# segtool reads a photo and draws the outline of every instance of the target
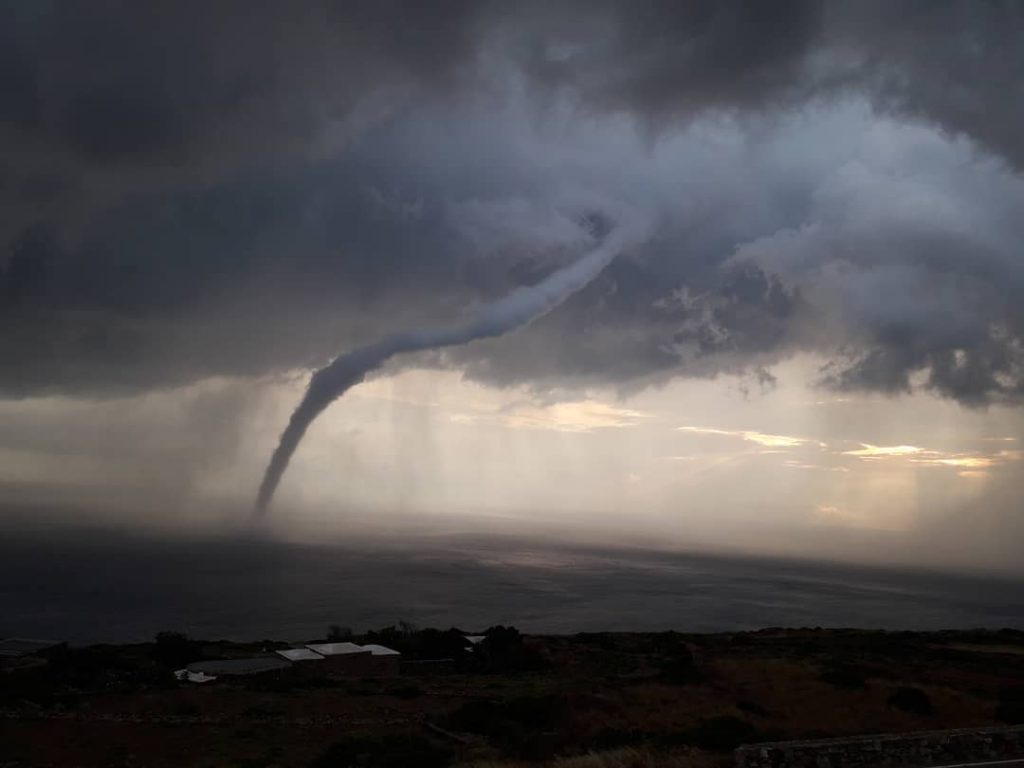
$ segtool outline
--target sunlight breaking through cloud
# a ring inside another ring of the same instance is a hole
[[[714,435],[738,438],[767,448],[793,448],[808,445],[816,445],[823,448],[827,445],[822,442],[805,438],[786,435],[769,434],[752,430],[729,430],[689,426],[677,427],[678,431],[707,435]]]
[[[453,422],[467,424],[489,423],[513,429],[545,430],[582,433],[605,428],[621,428],[635,426],[648,417],[645,413],[630,409],[617,407],[598,401],[589,399],[580,401],[555,403],[550,405],[516,404],[490,412],[457,413],[451,417]]]
[[[869,459],[895,457],[903,457],[921,453],[923,449],[910,445],[880,446],[862,443],[862,448],[860,449],[842,452],[846,455],[854,456],[865,459]]]
[[[873,463],[882,462],[900,462],[907,466],[946,467],[960,470],[959,476],[967,478],[984,478],[989,476],[991,470],[1024,459],[1024,452],[1011,450],[1003,450],[993,454],[961,452],[946,452],[909,445],[879,446],[863,443],[861,449],[845,451],[840,455],[850,456]]]

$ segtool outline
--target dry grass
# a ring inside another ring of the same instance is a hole
[[[626,748],[559,759],[544,763],[495,762],[491,761],[467,765],[466,768],[544,768],[716,768],[730,763],[699,752],[691,750],[666,752],[632,748]]]
[[[1018,645],[1001,645],[981,644],[959,643],[951,643],[943,646],[937,646],[935,647],[969,652],[999,654],[1024,655],[1024,646]]]
[[[1024,686],[1024,634],[1012,633],[882,633],[813,630],[686,637],[701,672],[700,679],[678,685],[661,673],[679,637],[635,634],[530,638],[551,660],[550,668],[539,672],[484,675],[465,674],[400,680],[351,680],[331,685],[263,684],[256,680],[199,687],[157,687],[148,683],[82,692],[48,703],[70,717],[42,718],[26,704],[29,717],[0,719],[0,758],[35,765],[121,766],[143,754],[147,765],[179,768],[245,764],[303,768],[334,744],[358,732],[379,741],[434,723],[466,739],[450,745],[466,768],[718,768],[731,765],[727,733],[719,740],[722,751],[713,754],[682,745],[710,745],[719,718],[755,729],[737,739],[763,741],[991,725],[1014,714],[996,714],[1004,691]],[[934,712],[920,715],[890,706],[889,697],[902,686],[920,689],[928,696]],[[15,678],[0,679],[0,703],[20,708],[23,694],[3,686]],[[479,724],[450,722],[465,707],[478,709]],[[123,666],[137,649],[113,647],[104,652]],[[193,724],[164,722],[168,715],[206,719]],[[596,753],[567,758],[551,756],[588,750]],[[395,692],[413,685],[420,695],[406,696]],[[547,762],[519,762],[526,755]],[[838,668],[850,674],[845,678],[831,673]]]

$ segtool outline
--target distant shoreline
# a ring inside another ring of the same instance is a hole
[[[1010,627],[978,627],[969,629],[903,630],[849,627],[788,627],[775,626],[753,629],[707,632],[692,632],[676,630],[605,630],[559,633],[522,633],[524,638],[541,641],[554,640],[577,640],[598,641],[602,638],[621,639],[673,636],[685,641],[753,640],[771,638],[782,640],[804,637],[863,639],[891,638],[936,641],[936,645],[954,652],[1004,654],[1024,657],[1024,630]],[[198,637],[168,629],[167,633],[180,634],[195,643],[211,647],[221,646],[238,650],[262,651],[303,647],[308,644],[327,642],[325,635],[286,640],[265,638],[239,639]],[[116,649],[153,645],[154,638],[125,642],[76,643],[47,637],[52,644],[78,649],[101,648]],[[456,631],[465,635],[482,634],[486,629],[411,626],[410,631]],[[387,627],[352,633],[353,638],[365,638],[395,627]],[[14,637],[0,636],[0,641]]]
[[[422,546],[340,547],[210,538],[164,540],[129,536],[68,536],[56,533],[0,538],[0,636],[56,637],[77,644],[143,642],[168,628],[203,638],[292,640],[319,636],[330,623],[360,628],[379,627],[405,620],[421,626],[482,627],[509,623],[532,635],[603,631],[715,633],[745,631],[774,626],[809,627],[818,626],[921,631],[986,627],[1024,629],[1024,593],[1020,579],[764,558],[544,544],[516,539],[460,539],[458,547],[432,542]]]

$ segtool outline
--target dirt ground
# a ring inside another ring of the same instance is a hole
[[[226,679],[203,685],[179,684],[151,663],[151,645],[113,646],[75,653],[48,666],[0,675],[0,766],[239,766],[384,766],[417,765],[701,766],[728,765],[733,746],[758,741],[990,725],[1024,720],[1024,632],[895,633],[779,629],[720,635],[644,634],[594,634],[526,637],[522,641],[534,660],[528,669],[384,679],[315,679],[286,673]]]

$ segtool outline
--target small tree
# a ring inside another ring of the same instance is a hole
[[[660,676],[662,680],[670,684],[679,685],[700,682],[703,678],[691,650],[684,645],[679,645],[662,663],[660,669]]]
[[[487,629],[484,633],[484,639],[476,648],[475,655],[487,672],[507,672],[536,670],[544,667],[544,661],[537,651],[524,643],[522,635],[515,627],[498,625]]]
[[[398,622],[398,631],[403,634],[410,635],[417,633],[418,629],[417,625],[412,622],[402,620]]]
[[[328,627],[327,637],[326,638],[328,642],[342,642],[351,641],[353,636],[353,632],[351,628],[342,626],[335,624],[333,624]]]
[[[910,687],[899,687],[888,699],[888,706],[919,715],[929,715],[933,713],[933,706],[926,692],[918,688]]]
[[[995,713],[997,718],[1004,722],[1013,724],[1024,723],[1024,686],[1018,686],[1004,689],[999,694],[999,699]]]
[[[155,661],[163,666],[173,669],[183,667],[199,658],[200,654],[196,643],[183,633],[171,631],[163,631],[156,634],[152,657]]]

